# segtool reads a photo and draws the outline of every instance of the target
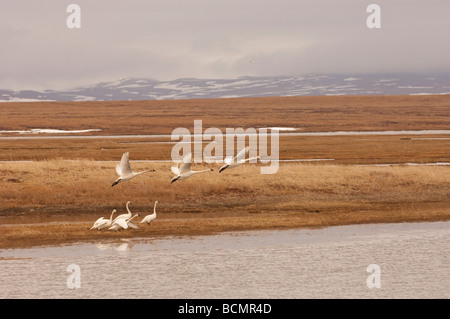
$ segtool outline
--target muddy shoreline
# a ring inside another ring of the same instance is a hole
[[[187,236],[210,235],[222,232],[253,230],[275,230],[299,228],[311,228],[355,224],[388,223],[444,221],[450,220],[450,214],[445,212],[438,212],[426,214],[414,213],[409,214],[389,212],[317,213],[281,213],[270,212],[262,213],[225,214],[219,217],[211,217],[210,214],[186,213],[181,216],[168,216],[157,219],[151,225],[141,224],[139,229],[132,229],[117,231],[105,231],[89,230],[93,223],[86,221],[86,216],[82,216],[80,219],[74,218],[70,221],[30,223],[23,223],[17,218],[9,218],[8,222],[0,226],[0,249],[25,248],[36,246],[67,244],[78,242],[99,241],[106,239],[158,237],[169,236]]]

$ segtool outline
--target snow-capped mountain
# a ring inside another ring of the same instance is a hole
[[[142,100],[175,99],[216,98],[242,97],[289,96],[336,95],[402,95],[425,94],[450,94],[450,74],[438,75],[396,74],[376,74],[372,75],[317,75],[295,76],[259,77],[241,77],[234,79],[203,79],[185,78],[169,81],[161,81],[139,78],[126,78],[111,82],[102,82],[90,87],[82,87],[64,91],[58,91],[48,90],[39,92],[30,90],[16,91],[0,89],[0,101],[91,101],[114,100]]]

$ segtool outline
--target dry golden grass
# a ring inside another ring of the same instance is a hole
[[[263,229],[321,226],[355,223],[436,220],[444,220],[450,218],[450,168],[445,166],[398,166],[384,167],[320,164],[283,163],[276,175],[260,175],[259,164],[250,164],[220,173],[216,171],[171,184],[170,163],[133,163],[136,170],[155,168],[156,173],[148,173],[111,188],[111,184],[116,178],[113,163],[99,163],[91,161],[74,161],[54,160],[44,162],[3,164],[0,177],[8,186],[0,190],[2,223],[0,247],[61,242],[114,237],[205,234],[230,230]],[[159,201],[157,224],[142,229],[119,232],[104,232],[88,231],[94,220],[102,216],[108,217],[113,208],[117,208],[119,214],[125,212],[125,202],[132,201],[131,210],[143,216],[151,212],[155,200]],[[205,165],[195,165],[200,168]]]
[[[450,162],[450,135],[434,135],[348,136],[281,136],[279,143],[279,159],[333,159],[335,164],[370,164],[403,163],[411,162],[418,163],[441,162]],[[44,161],[56,159],[96,160],[101,161],[119,161],[124,152],[130,152],[130,160],[170,160],[171,149],[176,141],[172,141],[168,138],[118,138],[116,139],[40,139],[0,140],[0,161]],[[208,145],[209,141],[204,141],[203,147]]]
[[[3,103],[0,109],[0,130],[25,130],[33,128],[50,128],[72,130],[99,128],[103,131],[83,134],[91,135],[171,134],[176,127],[184,127],[193,132],[194,120],[202,120],[203,128],[216,127],[225,132],[225,128],[294,127],[303,132],[332,131],[435,130],[450,128],[450,97],[445,95],[435,96],[345,96],[323,97],[289,97],[148,101],[65,102]],[[333,137],[282,137],[280,141],[280,158],[333,158],[338,163],[389,163],[450,161],[450,139],[436,140],[422,139],[437,136],[398,136],[337,136]],[[170,142],[169,138],[124,138],[120,139],[54,139],[0,140],[0,161],[23,160],[77,159],[118,160],[123,152],[130,151],[133,160],[169,159],[172,144],[157,144],[148,142]],[[18,134],[0,134],[4,136],[25,136]]]
[[[450,166],[393,166],[389,167],[359,166],[354,164],[450,162],[450,136],[381,136],[285,137],[280,138],[280,159],[309,159],[332,158],[332,162],[300,163],[282,162],[276,175],[260,175],[259,164],[244,165],[218,174],[219,164],[212,164],[216,171],[171,184],[170,163],[131,163],[134,170],[156,169],[156,173],[148,173],[111,188],[111,184],[117,177],[114,168],[124,151],[129,151],[131,160],[169,160],[172,146],[167,138],[67,139],[40,139],[0,140],[0,161],[35,161],[27,163],[0,163],[0,248],[15,247],[120,237],[211,234],[219,231],[324,226],[358,223],[446,220],[450,218]],[[71,130],[99,128],[103,131],[88,134],[112,135],[127,134],[170,134],[176,127],[185,127],[193,131],[194,120],[203,120],[203,128],[217,127],[224,132],[227,127],[255,128],[276,126],[300,128],[305,132],[375,130],[427,130],[450,129],[450,96],[347,96],[343,97],[304,97],[153,101],[4,103],[0,109],[0,130],[22,130],[34,128],[51,128]],[[144,215],[152,211],[154,201],[159,200],[158,218],[151,227],[146,225],[137,230],[114,232],[88,230],[99,216],[109,217],[113,207],[123,214],[127,200],[132,201],[131,210]],[[207,166],[194,164],[199,169]]]
[[[166,204],[165,207],[178,212],[195,211],[223,210],[256,206],[261,210],[280,210],[289,209],[289,202],[276,199],[291,197],[297,202],[296,207],[304,207],[309,200],[329,201],[336,197],[343,201],[361,201],[382,202],[391,201],[404,202],[424,200],[433,200],[434,196],[441,200],[450,194],[449,166],[398,166],[384,167],[320,164],[282,163],[277,173],[272,175],[260,175],[260,164],[249,164],[217,174],[218,164],[192,164],[199,169],[214,167],[216,172],[206,173],[170,185],[170,180],[173,175],[170,170],[171,163],[133,163],[134,170],[156,169],[156,172],[150,172],[111,188],[111,183],[117,178],[114,167],[116,163],[100,163],[86,160],[78,161],[52,160],[53,161],[26,163],[3,163],[0,172],[0,180],[7,186],[0,190],[2,200],[1,215],[14,213],[18,215],[28,215],[30,210],[35,213],[56,211],[67,208],[77,210],[77,214],[106,211],[110,208],[123,207],[126,201],[132,200],[137,208],[148,210],[153,207],[154,199]]]
[[[51,128],[73,130],[100,128],[102,132],[95,132],[91,134],[117,135],[122,134],[170,134],[175,127],[185,127],[193,131],[193,120],[202,120],[204,127],[217,127],[223,131],[228,127],[291,127],[302,128],[306,131],[393,130],[411,129],[415,130],[434,129],[448,129],[450,125],[450,96],[446,95],[422,96],[317,96],[215,99],[206,99],[150,101],[61,102],[2,103],[0,110],[0,130],[24,130],[32,128]]]

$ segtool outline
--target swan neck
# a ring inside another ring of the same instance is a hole
[[[138,172],[134,173],[135,176],[145,173],[151,170],[144,170],[146,171]]]
[[[210,169],[206,169],[204,170],[196,171],[192,171],[192,174],[196,174],[206,172],[212,171]]]

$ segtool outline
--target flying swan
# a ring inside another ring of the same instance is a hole
[[[171,170],[176,176],[172,178],[171,183],[171,184],[178,180],[182,180],[188,178],[193,175],[200,173],[212,171],[214,171],[213,169],[209,169],[198,171],[193,171],[190,169],[191,163],[191,154],[187,154],[189,155],[184,156],[182,163],[179,166],[175,165],[171,167]]]
[[[113,183],[111,187],[115,186],[116,185],[120,182],[128,181],[136,176],[147,172],[151,170],[147,170],[140,172],[133,172],[130,165],[129,158],[129,152],[127,152],[122,155],[121,162],[116,167],[116,171],[117,173],[120,177]],[[154,169],[150,171],[155,171]]]
[[[233,158],[233,156],[227,156],[224,160],[225,165],[223,166],[219,169],[219,174],[223,171],[228,168],[234,168],[254,159],[258,159],[261,157],[259,156],[246,159],[245,160],[246,153],[247,155],[249,151],[249,147],[246,147],[243,149]]]

